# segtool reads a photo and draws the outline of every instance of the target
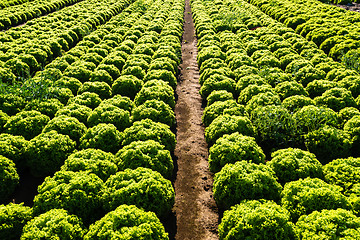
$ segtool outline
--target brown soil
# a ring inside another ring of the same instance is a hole
[[[201,96],[199,94],[200,85],[198,81],[199,79],[199,71],[196,59],[197,53],[197,43],[192,15],[189,0],[186,0],[184,19],[184,30],[182,46],[182,59],[180,81],[177,87],[177,91],[178,99],[175,111],[177,122],[177,145],[175,151],[175,156],[177,160],[178,169],[174,185],[176,194],[174,210],[176,217],[177,228],[176,232],[175,239],[180,240],[213,240],[218,239],[217,234],[217,230],[219,215],[212,193],[213,177],[208,168],[208,150],[204,135],[204,127],[201,121],[201,117],[203,113]]]
[[[340,5],[336,4],[338,5],[333,4],[336,6],[343,8],[347,10],[352,11],[360,12],[360,4],[358,3],[352,3],[354,4],[344,5]]]

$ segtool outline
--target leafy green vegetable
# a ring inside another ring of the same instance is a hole
[[[335,209],[340,208],[347,209],[351,209],[352,207],[349,201],[341,192],[341,187],[329,184],[320,179],[316,178],[307,178],[303,179],[300,179],[296,181],[289,182],[285,184],[284,189],[281,194],[281,205],[287,209],[291,214],[293,221],[297,221],[300,216],[309,214],[315,211],[319,211],[323,209]]]
[[[0,201],[3,202],[7,200],[14,191],[18,184],[20,179],[14,162],[11,160],[1,155],[0,156]]]
[[[153,212],[146,212],[132,205],[131,206],[125,205],[119,205],[115,210],[110,212],[98,221],[91,225],[88,232],[84,237],[84,240],[98,240],[115,238],[120,240],[133,239],[144,239],[165,240],[169,240],[168,235],[165,230],[160,221]]]
[[[282,189],[281,185],[277,181],[275,173],[271,168],[265,165],[261,164],[250,163],[246,161],[239,161],[233,164],[228,164],[223,167],[220,172],[216,173],[214,179],[214,197],[218,205],[222,209],[228,209],[232,206],[239,203],[243,200],[248,199],[248,200],[265,199],[277,201],[280,200],[280,193]]]
[[[62,209],[52,209],[47,212],[42,214],[27,222],[23,229],[23,232],[20,239],[25,240],[56,239],[61,239],[68,240],[72,239],[77,240],[81,240],[86,232],[86,230],[82,222],[78,217],[74,215],[70,215],[66,210]]]
[[[101,193],[104,189],[105,186],[103,181],[98,177],[95,174],[82,171],[78,172],[66,171],[58,171],[51,177],[46,177],[43,183],[38,188],[38,195],[35,196],[33,209],[35,216],[53,209],[62,208],[66,210],[71,214],[74,214],[82,220],[87,225],[93,222],[103,216],[104,212],[102,205]]]
[[[33,212],[31,208],[22,204],[24,203],[18,204],[10,203],[6,205],[0,205],[0,238],[4,240],[16,240],[20,239],[24,225],[33,218]]]
[[[290,213],[284,208],[271,201],[265,200],[248,200],[234,206],[229,210],[225,211],[219,227],[219,240],[232,239],[236,240],[249,239],[280,239],[289,240],[296,239],[295,226],[290,220]]]
[[[109,177],[105,184],[105,187],[103,195],[103,201],[106,210],[115,210],[120,204],[134,205],[147,211],[152,211],[159,217],[164,217],[169,214],[173,206],[175,197],[175,193],[170,181],[165,179],[161,174],[150,169],[140,167],[135,169],[127,169]]]
[[[214,173],[218,172],[228,163],[234,163],[238,161],[244,160],[258,164],[261,163],[265,163],[265,155],[261,148],[256,144],[255,138],[243,135],[237,132],[236,132],[229,135],[225,135],[217,140],[215,144],[209,149],[209,169]]]

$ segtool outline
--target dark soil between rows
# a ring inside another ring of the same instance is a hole
[[[358,3],[354,3],[347,5],[345,5],[333,4],[338,7],[343,8],[350,11],[360,12],[360,4]]]
[[[177,160],[178,169],[174,185],[176,194],[174,210],[177,226],[175,240],[213,240],[218,239],[217,232],[219,217],[218,212],[212,191],[213,181],[213,175],[208,168],[208,150],[204,135],[204,127],[202,124],[201,117],[203,113],[202,100],[199,92],[200,88],[199,79],[199,71],[196,59],[197,53],[197,40],[189,0],[186,0],[184,19],[184,31],[182,43],[182,59],[180,81],[177,87],[178,100],[175,108],[175,112],[177,121],[177,145],[174,153]]]

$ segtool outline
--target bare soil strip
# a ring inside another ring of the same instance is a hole
[[[219,215],[212,193],[213,177],[212,173],[208,169],[208,151],[204,136],[204,127],[201,121],[201,117],[203,113],[202,100],[199,93],[200,85],[198,82],[199,78],[199,71],[196,59],[197,53],[197,43],[194,25],[189,0],[186,0],[184,19],[184,31],[182,43],[182,59],[180,81],[177,87],[177,91],[178,99],[175,111],[177,122],[177,145],[175,151],[175,156],[177,160],[178,169],[174,185],[176,194],[174,210],[176,217],[177,227],[175,239],[180,240],[186,240],[190,239],[195,240],[209,240],[218,239],[217,234],[217,230]]]
[[[358,3],[354,3],[346,5],[335,4],[331,4],[336,6],[342,8],[343,8],[350,11],[360,12],[360,4]]]

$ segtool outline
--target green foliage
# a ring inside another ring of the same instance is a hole
[[[345,53],[353,49],[358,49],[360,46],[360,42],[353,39],[346,39],[337,44],[333,47],[330,49],[329,56],[330,57],[337,61],[339,61],[343,58],[344,54]],[[337,0],[339,1],[341,0]]]
[[[139,141],[154,140],[165,146],[166,149],[170,151],[174,151],[176,142],[175,134],[171,132],[170,127],[162,123],[158,123],[153,121],[149,119],[142,119],[144,120],[134,122],[132,126],[126,129],[123,133],[123,138],[122,145],[125,146],[135,141]]]
[[[110,86],[112,85],[113,81],[112,77],[111,76],[107,71],[103,70],[94,70],[96,71],[92,72],[90,79],[90,82],[102,82],[108,84]]]
[[[251,85],[251,84],[261,86],[259,85],[264,85],[266,84],[266,80],[262,77],[259,75],[249,73],[251,74],[245,74],[244,76],[238,75],[236,77],[237,81],[236,88],[236,92],[240,93],[243,90],[248,86]]]
[[[77,118],[61,115],[59,116],[54,118],[47,123],[42,132],[45,133],[54,130],[61,134],[66,135],[67,135],[73,140],[77,142],[79,142],[79,141],[81,137],[85,132],[87,128],[84,124],[80,122]]]
[[[209,170],[215,173],[220,171],[227,163],[234,163],[238,161],[244,160],[258,164],[265,163],[265,155],[261,148],[258,145],[253,137],[245,136],[237,132],[236,132],[229,135],[225,135],[217,140],[215,144],[209,149]]]
[[[100,123],[100,124],[88,129],[85,134],[81,137],[79,149],[93,148],[102,150],[106,152],[110,152],[114,154],[119,150],[121,141],[122,141],[122,136],[120,132],[116,128],[113,124]]]
[[[360,183],[355,183],[346,193],[347,196],[349,196],[349,199],[352,205],[354,214],[358,217],[360,217]]]
[[[311,105],[315,105],[315,103],[311,98],[301,95],[295,95],[286,98],[283,100],[282,105],[284,107],[291,113],[293,113],[299,110],[305,106]]]
[[[360,76],[347,76],[338,82],[339,87],[344,88],[350,91],[351,91],[352,96],[355,98],[359,96],[360,94]]]
[[[19,240],[24,226],[28,221],[32,219],[33,215],[32,209],[28,206],[24,206],[23,203],[19,204],[10,203],[6,205],[0,205],[0,238],[4,240]]]
[[[20,79],[25,79],[30,77],[30,69],[29,65],[22,61],[21,59],[17,58],[13,58],[5,62],[5,67],[9,68],[15,76],[16,76]]]
[[[360,152],[359,148],[360,146],[360,115],[355,115],[349,120],[345,123],[344,127],[344,131],[350,135],[352,142],[352,152],[353,154],[358,156]]]
[[[352,144],[349,134],[339,129],[338,129],[326,125],[318,129],[308,133],[305,137],[305,145],[310,152],[314,153],[321,163],[325,164],[332,160],[332,159],[350,156],[350,151]]]
[[[69,65],[71,66],[67,67],[63,74],[64,74],[64,76],[76,78],[78,80],[83,83],[89,81],[91,76],[92,71],[85,67],[80,65],[81,66]]]
[[[16,76],[12,73],[10,69],[1,67],[0,70],[0,82],[3,83],[7,84],[11,84],[15,82]]]
[[[165,45],[164,48],[160,48],[162,47],[160,46],[157,51],[156,51],[152,57],[154,59],[165,57],[169,58],[176,62],[178,64],[180,64],[180,59],[176,54],[174,50],[174,49],[165,48],[167,47]],[[217,53],[218,52],[214,53],[217,54]],[[201,65],[200,62],[199,65]]]
[[[199,83],[202,85],[205,81],[208,78],[215,74],[217,74],[231,78],[233,78],[235,77],[231,69],[225,67],[221,67],[221,68],[214,69],[210,68],[205,69],[201,74],[199,79]]]
[[[123,96],[127,96],[131,98],[132,99],[134,99],[136,95],[141,89],[143,85],[143,81],[139,79],[133,75],[123,75],[116,79],[112,85],[112,91],[114,95],[118,94]]]
[[[268,48],[265,44],[260,41],[256,40],[253,40],[246,43],[246,51],[249,56],[252,56],[254,52],[258,51],[259,50],[267,50]]]
[[[25,106],[24,110],[28,111],[35,110],[40,112],[52,118],[54,117],[56,112],[64,106],[58,99],[52,98],[50,99],[45,99],[41,100],[39,99],[35,99],[31,101]]]
[[[265,92],[275,93],[274,90],[271,85],[267,84],[263,84],[259,85],[255,84],[250,84],[240,91],[238,101],[241,104],[247,104],[247,102],[249,102],[253,96],[255,96],[260,93],[267,93]]]
[[[60,208],[67,210],[70,214],[74,214],[82,220],[87,225],[100,218],[104,212],[102,206],[101,192],[105,186],[103,181],[98,177],[95,174],[81,171],[80,172],[64,171],[58,171],[51,177],[46,177],[43,183],[38,188],[38,195],[35,196],[33,209],[35,216],[53,209]]]
[[[170,181],[165,179],[161,174],[150,169],[140,167],[136,169],[127,169],[109,177],[105,184],[106,187],[103,196],[103,201],[107,210],[113,210],[121,204],[134,205],[147,211],[152,211],[159,217],[164,217],[168,215],[173,207],[175,197],[175,193]]]
[[[227,114],[220,116],[213,120],[211,124],[205,129],[205,138],[207,142],[209,145],[213,145],[216,141],[217,139],[221,137],[225,134],[230,134],[236,132],[238,132],[244,135],[250,136],[254,136],[255,135],[255,131],[254,127],[251,122],[247,117],[239,116],[235,116],[237,115],[232,116]]]
[[[81,94],[76,96],[73,98],[69,99],[68,104],[73,104],[73,103],[86,106],[92,109],[96,108],[102,101],[98,94],[93,92],[85,92]]]
[[[343,54],[342,60],[341,58],[343,64],[349,68],[353,69],[359,72],[360,72],[360,64],[359,66],[360,59],[360,51],[355,49],[348,51],[344,56]]]
[[[357,107],[357,105],[350,91],[344,88],[336,88],[336,87],[325,91],[321,96],[315,98],[314,100],[316,103],[318,105],[331,108],[335,111],[339,111],[342,109],[346,107]]]
[[[63,77],[56,81],[55,80],[54,86],[59,87],[64,87],[70,89],[74,95],[76,95],[78,91],[78,90],[82,85],[82,83],[78,80],[75,78],[67,77]]]
[[[279,105],[281,104],[281,100],[278,94],[276,94],[272,92],[263,92],[265,93],[260,93],[252,97],[248,102],[245,108],[248,113],[250,113],[258,107],[272,105]]]
[[[287,147],[293,143],[295,139],[296,131],[294,127],[295,122],[290,113],[287,109],[281,106],[271,105],[257,107],[253,110],[252,110],[250,119],[251,119],[253,125],[254,125],[259,142],[269,147]]]
[[[175,101],[174,90],[165,82],[161,80],[151,80],[147,82],[146,82],[136,96],[134,102],[136,106],[138,106],[144,103],[148,100],[156,99],[164,102],[170,106],[173,110],[175,107]]]
[[[174,89],[175,89],[177,84],[177,80],[174,74],[171,72],[167,70],[150,70],[152,71],[148,71],[144,78],[144,82],[155,79],[160,80],[162,80],[166,82]]]
[[[313,98],[320,96],[326,91],[336,87],[339,85],[335,82],[326,80],[315,80],[311,82],[306,86],[306,90],[308,91],[310,97]]]
[[[288,148],[275,151],[271,155],[272,159],[266,163],[271,168],[272,168],[279,180],[278,181],[282,184],[293,181],[303,178],[310,177],[323,179],[323,172],[321,163],[316,159],[315,155],[309,152],[300,149],[294,148]]]
[[[86,232],[86,230],[82,222],[78,217],[74,215],[70,215],[66,210],[62,209],[53,209],[49,211],[38,216],[31,220],[24,226],[22,234],[20,240],[33,240],[48,239],[77,240],[81,240]]]
[[[301,84],[295,81],[287,81],[285,82],[284,82],[277,84],[274,90],[280,96],[281,100],[283,100],[288,97],[296,95],[299,95],[308,96],[308,94],[307,92]]]
[[[24,169],[26,164],[26,150],[28,145],[28,141],[25,140],[24,137],[20,136],[16,136],[9,134],[5,133],[1,133],[3,134],[0,134],[0,155],[1,155],[12,160],[15,164],[18,171],[20,171]]]
[[[112,95],[111,87],[105,82],[84,82],[82,86],[79,88],[78,93],[79,94],[86,92],[96,93],[101,99],[106,99],[111,97]]]
[[[19,112],[25,107],[26,103],[24,98],[15,93],[10,93],[6,91],[5,92],[1,91],[0,92],[0,110],[1,110],[10,116],[17,114]]]
[[[11,195],[14,191],[18,184],[20,179],[14,162],[11,160],[1,155],[0,156],[0,202],[6,201]]]
[[[219,58],[211,58],[209,59],[204,61],[200,67],[200,74],[202,74],[205,70],[206,69],[216,69],[220,68],[227,67],[225,61]]]
[[[356,217],[352,212],[343,209],[331,210],[325,209],[321,211],[316,211],[306,216],[302,216],[296,224],[296,228],[299,238],[304,240],[321,239],[356,239],[360,238],[360,218]]]
[[[280,193],[282,189],[281,185],[277,181],[275,174],[270,167],[260,164],[250,163],[246,161],[239,161],[233,164],[228,164],[223,167],[221,171],[215,174],[214,181],[214,197],[220,209],[228,209],[232,206],[239,203],[243,200],[247,199],[248,200],[264,199],[277,201],[280,200]]]
[[[67,157],[75,150],[76,145],[75,141],[71,140],[69,136],[57,133],[54,129],[46,133],[42,133],[29,141],[29,143],[26,154],[27,154],[27,164],[29,167],[32,174],[37,177],[44,177],[52,174],[59,170],[61,166],[64,162]]]
[[[293,116],[295,120],[296,125],[301,133],[307,133],[316,130],[321,127],[325,125],[327,125],[337,127],[339,123],[339,117],[337,113],[331,109],[322,107],[318,107],[313,105],[309,105],[303,107],[296,112]]]
[[[325,181],[331,184],[337,185],[341,187],[346,195],[350,191],[351,193],[351,188],[356,184],[360,182],[360,158],[348,157],[350,158],[344,158],[336,159],[330,162],[323,167],[324,172],[325,176]]]
[[[91,108],[87,107],[88,106],[80,105],[75,103],[71,103],[56,112],[55,117],[56,117],[64,116],[73,117],[77,119],[82,123],[86,124],[88,116],[90,115],[92,111]]]
[[[41,71],[36,72],[34,79],[39,79],[42,81],[46,81],[50,80],[51,82],[55,82],[55,81],[60,79],[64,76],[62,76],[62,72],[59,69],[55,68],[47,67],[47,68]]]
[[[174,74],[178,73],[177,72],[177,68],[173,67],[176,66],[176,62],[175,62],[169,58],[157,58],[159,59],[155,59],[150,63],[149,67],[149,71],[156,70],[166,70],[171,72]]]
[[[15,115],[11,117],[5,125],[4,127],[8,133],[15,135],[19,135],[24,137],[25,139],[29,140],[41,133],[42,129],[43,129],[50,119],[49,117],[37,111],[33,110],[31,111],[22,111]]]
[[[108,177],[116,173],[118,169],[116,164],[115,157],[113,154],[97,149],[91,149],[91,148],[76,152],[72,154],[65,160],[64,165],[60,166],[62,171],[71,171],[75,172],[84,171],[88,173],[93,173],[97,175],[101,180],[106,181]]]
[[[351,205],[349,201],[341,192],[341,187],[329,184],[320,179],[316,178],[308,178],[304,179],[300,179],[296,181],[289,182],[285,184],[284,189],[281,194],[281,205],[287,209],[290,213],[293,221],[297,221],[301,215],[307,215],[315,211],[319,211],[323,209],[335,209],[340,208],[347,209],[351,209]]]
[[[163,123],[167,125],[171,128],[174,127],[176,122],[174,113],[170,106],[163,102],[164,101],[159,101],[154,99],[153,100],[149,100],[133,109],[132,114],[132,120],[135,121],[139,121],[143,119],[150,119],[154,121],[154,122],[158,122]]]
[[[146,212],[134,206],[121,205],[114,210],[108,213],[101,219],[90,226],[88,233],[84,236],[84,240],[99,240],[115,238],[120,240],[135,239],[141,239],[168,240],[168,235],[165,230],[160,221],[153,212]]]
[[[102,103],[98,106],[107,105],[109,104],[115,106],[126,111],[127,111],[131,112],[132,110],[135,106],[134,102],[128,97],[119,95],[117,95],[113,97],[105,100],[101,102]]]
[[[202,122],[203,122],[205,126],[209,126],[215,118],[216,119],[218,116],[226,114],[241,116],[246,116],[246,114],[244,106],[242,105],[237,104],[235,100],[231,99],[233,100],[221,101],[217,102],[205,108],[202,118]]]
[[[232,93],[225,90],[218,90],[216,91],[212,91],[212,92],[207,98],[207,106],[209,106],[216,102],[221,101],[225,101],[234,99],[233,95]]]
[[[129,111],[124,110],[116,106],[109,104],[104,104],[104,102],[103,102],[96,108],[95,108],[89,116],[87,120],[89,127],[92,127],[97,125],[100,123],[110,123],[114,125],[117,129],[118,131],[122,131],[131,125],[130,115]]]
[[[104,59],[102,63],[103,63],[107,65],[112,65],[116,67],[120,72],[125,64],[125,61],[123,57],[118,55],[117,56],[115,52],[113,52],[113,55],[109,55]]]
[[[217,74],[215,74],[210,76],[210,77],[206,79],[200,89],[200,95],[205,99],[210,95],[212,91],[219,90],[225,90],[234,94],[235,94],[235,90],[236,82],[232,79],[223,75]]]
[[[325,81],[326,80],[331,81],[338,82],[344,79],[349,76],[355,76],[359,74],[356,71],[348,69],[343,68],[343,66],[341,67],[333,68],[332,70],[327,73]]]
[[[117,164],[120,170],[124,170],[128,168],[133,169],[140,167],[148,168],[158,172],[164,177],[169,179],[172,176],[174,167],[172,158],[169,150],[166,150],[164,146],[157,142],[153,140],[148,140],[144,141],[136,141],[131,143],[123,148],[116,154],[117,160]]]
[[[139,66],[129,66],[123,69],[125,70],[122,71],[122,75],[130,75],[134,76],[142,81],[146,74],[146,71]]]
[[[70,89],[69,88],[59,87],[49,87],[48,90],[49,94],[55,99],[59,100],[62,104],[66,104],[71,97],[74,97],[74,95]]]
[[[225,211],[224,215],[219,226],[219,240],[232,239],[236,240],[249,239],[278,239],[289,240],[296,239],[295,227],[290,220],[290,215],[288,211],[282,207],[271,201],[263,200],[248,200],[232,207],[231,210]]]
[[[351,119],[351,118],[355,116],[360,115],[360,111],[356,108],[352,107],[348,107],[341,109],[338,114],[340,118],[343,126],[345,123]]]

